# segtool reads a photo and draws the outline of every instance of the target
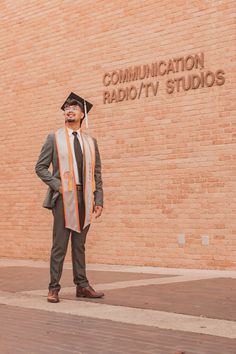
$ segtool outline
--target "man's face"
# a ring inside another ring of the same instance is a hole
[[[84,115],[84,114],[81,109],[80,106],[76,105],[71,105],[73,106],[66,106],[64,109],[65,120],[69,123],[71,122],[78,122],[83,119]]]

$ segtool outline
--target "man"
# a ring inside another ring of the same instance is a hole
[[[100,156],[96,139],[91,137],[86,133],[82,131],[81,126],[84,116],[87,124],[87,114],[92,107],[92,104],[72,92],[68,97],[61,108],[64,112],[65,120],[65,127],[58,129],[56,133],[49,134],[43,146],[35,168],[37,174],[49,187],[46,197],[43,204],[44,208],[52,209],[54,219],[53,230],[53,238],[50,261],[50,282],[48,288],[49,290],[47,300],[53,303],[59,302],[60,280],[62,273],[63,265],[68,245],[69,237],[71,233],[72,262],[74,282],[76,285],[76,296],[80,297],[99,298],[104,296],[104,293],[95,291],[89,283],[86,275],[85,252],[86,235],[89,230],[93,212],[97,218],[101,215],[103,208],[103,195],[101,171],[101,163]],[[53,172],[49,173],[49,167],[52,162]]]

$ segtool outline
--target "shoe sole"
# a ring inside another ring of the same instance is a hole
[[[55,300],[57,301],[48,299],[46,300],[51,303],[57,303],[61,301],[57,300],[59,301]]]
[[[80,295],[76,295],[76,297],[81,298],[91,298],[95,299],[96,298],[100,298],[104,297],[104,295],[98,296],[92,296]]]

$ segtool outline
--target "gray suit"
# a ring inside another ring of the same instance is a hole
[[[72,259],[74,281],[75,284],[85,288],[89,283],[86,275],[85,252],[86,235],[91,225],[86,226],[80,233],[65,228],[63,204],[62,196],[59,192],[59,187],[61,183],[57,150],[55,140],[55,134],[51,132],[48,136],[45,143],[42,148],[37,162],[35,168],[37,174],[49,187],[45,199],[43,203],[43,207],[51,209],[54,217],[53,232],[53,243],[51,251],[50,264],[50,277],[49,290],[55,289],[60,290],[61,286],[59,284],[62,272],[64,260],[67,250],[70,233],[71,235]],[[94,197],[95,205],[103,206],[103,195],[101,169],[101,163],[100,156],[96,139],[93,138],[95,145],[95,178],[96,190],[94,193]],[[80,218],[80,225],[83,225],[84,221],[85,208],[84,206],[83,191],[77,191],[79,212]],[[53,168],[52,174],[48,169],[51,163]]]
[[[53,209],[54,203],[53,196],[57,195],[56,193],[61,183],[60,178],[60,173],[59,168],[58,157],[55,140],[55,134],[51,132],[48,136],[45,143],[42,148],[41,152],[35,167],[35,170],[37,174],[41,179],[44,182],[49,186],[45,199],[42,206],[49,209]],[[96,190],[94,194],[95,205],[99,205],[103,206],[103,191],[102,187],[101,166],[101,161],[97,142],[95,138],[93,138],[95,145],[96,160],[95,167],[95,176]],[[52,162],[53,169],[52,174],[47,170]]]

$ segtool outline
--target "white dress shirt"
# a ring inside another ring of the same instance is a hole
[[[78,170],[77,163],[75,155],[74,146],[74,137],[73,132],[76,131],[72,129],[67,127],[68,131],[71,148],[72,155],[73,159],[73,163],[75,179],[75,183],[78,184],[82,184],[82,181],[79,181]],[[80,131],[80,129],[78,129],[77,131],[76,129],[78,139],[81,147],[82,152],[83,154],[83,145],[81,136]]]

